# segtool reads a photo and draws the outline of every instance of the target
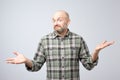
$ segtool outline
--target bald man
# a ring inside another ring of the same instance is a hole
[[[87,45],[82,37],[79,35],[70,31],[68,28],[68,26],[70,22],[69,14],[65,11],[64,10],[60,10],[54,13],[52,20],[53,20],[53,25],[54,31],[51,33],[42,37],[40,42],[39,43],[38,49],[37,52],[36,52],[33,60],[31,60],[26,57],[22,54],[18,52],[14,52],[14,54],[17,56],[14,58],[9,58],[7,59],[7,63],[16,64],[20,64],[24,63],[26,67],[27,70],[32,71],[36,71],[40,70],[44,63],[46,62],[47,68],[47,80],[80,80],[79,73],[79,61],[81,62],[86,69],[90,70],[95,66],[97,65],[98,61],[98,57],[100,50],[104,49],[104,48],[113,44],[115,42],[113,41],[109,42],[105,41],[98,45],[95,49],[91,55],[90,54]]]

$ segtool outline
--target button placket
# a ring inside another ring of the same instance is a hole
[[[65,76],[64,71],[65,68],[64,63],[64,41],[65,40],[61,39],[61,61],[62,59],[61,63],[62,75],[63,80]]]

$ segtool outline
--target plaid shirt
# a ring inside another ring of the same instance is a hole
[[[63,38],[59,37],[56,32],[51,33],[43,37],[40,42],[39,45],[37,53],[35,55],[34,60],[32,60],[33,66],[32,64],[32,68],[30,68],[27,66],[26,66],[29,71],[39,71],[37,70],[41,69],[42,65],[46,62],[47,68],[47,80],[80,80],[79,75],[79,59],[83,65],[86,69],[91,70],[96,64],[97,66],[97,60],[96,62],[92,62],[91,55],[90,56],[89,51],[87,45],[86,46],[85,42],[82,37],[76,34],[69,31],[68,31],[67,35]]]

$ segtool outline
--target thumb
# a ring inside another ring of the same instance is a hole
[[[17,57],[20,53],[16,51],[13,52]]]

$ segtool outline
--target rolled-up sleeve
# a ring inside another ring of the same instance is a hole
[[[92,60],[92,56],[90,55],[89,50],[84,40],[82,39],[84,38],[81,38],[81,42],[80,47],[81,45],[80,50],[79,57],[82,64],[87,70],[92,70],[90,69],[94,68],[94,65],[95,67],[98,63],[98,57],[97,60],[93,62]]]
[[[26,65],[25,65],[27,70],[29,71],[33,71],[31,72],[36,71],[40,70],[44,63],[45,63],[46,59],[44,52],[44,48],[42,42],[43,44],[42,40],[39,44],[37,52],[35,55],[33,60],[31,60],[32,62],[32,67],[30,68]]]

